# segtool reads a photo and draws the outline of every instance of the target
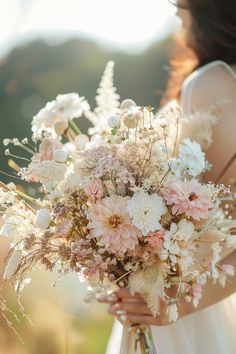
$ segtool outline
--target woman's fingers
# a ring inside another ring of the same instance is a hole
[[[131,302],[136,302],[140,301],[143,302],[143,299],[141,295],[139,294],[131,295],[131,294],[128,289],[124,288],[120,288],[120,289],[110,294],[104,293],[102,294],[98,294],[96,297],[97,301],[103,303],[113,303],[118,301],[122,301],[126,302],[130,301]]]
[[[133,295],[132,296],[129,290],[130,289],[125,288],[121,288],[114,292],[118,298],[123,298],[136,299],[134,300],[139,299],[143,301],[143,299],[141,295],[142,294],[136,293]]]
[[[123,311],[127,313],[136,314],[147,314],[151,315],[151,312],[146,303],[142,302],[117,302],[119,303],[112,304],[110,307],[111,314],[115,315],[120,313],[120,311]]]
[[[109,294],[105,293],[103,294],[99,294],[96,296],[96,300],[101,303],[115,303],[115,302],[119,301],[119,300],[118,296],[114,293]]]

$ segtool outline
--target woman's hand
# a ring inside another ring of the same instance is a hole
[[[143,297],[139,294],[131,295],[128,289],[122,288],[109,295],[99,295],[97,298],[98,301],[104,303],[109,303],[108,313],[116,317],[120,322],[125,323],[142,324],[151,325],[164,326],[170,324],[167,313],[167,305],[163,302],[161,302],[160,309],[160,314],[154,318]]]

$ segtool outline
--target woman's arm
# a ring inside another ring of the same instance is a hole
[[[128,289],[120,289],[111,295],[103,295],[98,297],[97,300],[104,303],[109,303],[108,313],[114,316],[122,322],[128,321],[132,323],[139,323],[151,325],[164,326],[170,324],[168,319],[167,310],[167,305],[163,302],[161,303],[160,310],[160,314],[155,319],[152,315],[145,301],[140,294],[131,295]],[[183,299],[180,300],[179,307],[179,318],[182,318],[188,315],[208,307],[226,298],[235,292],[236,292],[236,278],[235,278],[224,288],[219,284],[207,283],[203,290],[203,296],[197,308],[193,307],[193,305],[188,303]],[[236,250],[224,259],[223,264],[230,264],[236,266]]]

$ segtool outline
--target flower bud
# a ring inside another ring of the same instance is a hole
[[[68,127],[68,126],[67,122],[63,121],[60,121],[56,123],[54,127],[54,129],[57,135],[62,135],[64,132]]]
[[[67,151],[66,151],[62,149],[57,149],[56,151],[55,149],[54,156],[54,157],[57,162],[64,163],[66,162],[68,154]]]
[[[120,126],[120,118],[117,116],[113,115],[109,117],[108,120],[108,125],[113,129],[118,129]]]
[[[123,114],[123,117],[122,115],[124,125],[128,128],[136,128],[138,125],[138,123],[142,116],[142,112],[138,109],[139,108],[133,107]]]
[[[161,118],[159,121],[159,123],[160,127],[164,129],[165,128],[167,127],[168,123],[166,118]]]
[[[4,280],[8,280],[14,275],[18,268],[21,262],[22,256],[22,252],[19,250],[15,250],[17,251],[14,251],[10,258],[5,270],[5,271],[3,275]]]
[[[136,106],[136,104],[133,100],[129,99],[124,100],[121,104],[121,108],[122,110],[125,109],[130,109],[132,107]]]
[[[45,208],[38,210],[38,211],[36,215],[36,220],[35,222],[37,227],[43,230],[45,230],[49,227],[51,220],[51,216],[49,210]]]
[[[80,150],[84,149],[86,145],[89,141],[89,140],[88,136],[84,134],[79,134],[81,135],[77,135],[74,140],[74,143],[77,149]]]
[[[10,139],[6,138],[3,140],[3,145],[6,146],[8,146],[10,142]]]

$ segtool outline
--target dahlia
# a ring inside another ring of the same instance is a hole
[[[106,249],[117,255],[123,255],[128,250],[134,250],[136,245],[138,244],[138,238],[141,237],[141,232],[136,227],[131,224],[130,218],[127,212],[127,197],[123,197],[115,195],[110,196],[112,197],[105,198],[93,205],[90,210],[88,215],[90,220],[87,227],[90,229],[90,234],[93,238],[97,238],[99,246],[105,246]]]
[[[150,195],[142,191],[137,191],[139,192],[135,192],[131,199],[128,200],[127,207],[128,212],[132,220],[133,225],[142,231],[143,236],[147,236],[149,232],[153,232],[157,231],[161,229],[160,219],[162,215],[164,215],[167,211],[165,204],[162,197],[154,193],[154,194]]]

